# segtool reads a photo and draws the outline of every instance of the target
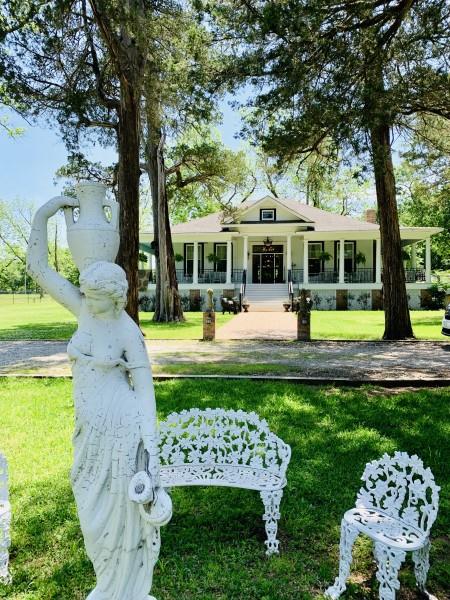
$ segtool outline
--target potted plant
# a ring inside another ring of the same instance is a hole
[[[248,310],[250,306],[250,304],[247,298],[245,296],[243,299],[242,306],[244,310],[244,312],[248,312]]]
[[[209,262],[214,264],[214,268],[220,259],[216,254],[212,253],[210,253],[207,257],[207,258]]]
[[[325,251],[323,251],[319,254],[318,258],[322,261],[327,261],[331,260],[332,257],[330,253]]]
[[[183,255],[179,254],[180,253],[176,253],[174,256],[176,262],[182,262],[183,260]]]
[[[357,265],[366,263],[366,257],[364,253],[360,252],[358,252],[355,257],[355,261]]]

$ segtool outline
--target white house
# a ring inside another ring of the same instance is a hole
[[[295,201],[266,196],[259,200],[243,202],[235,218],[224,218],[221,212],[173,226],[172,231],[174,250],[177,259],[177,275],[181,294],[189,295],[192,301],[205,296],[207,288],[213,288],[216,295],[238,296],[241,291],[251,304],[250,310],[263,309],[283,310],[282,303],[288,300],[290,291],[296,295],[301,287],[313,292],[317,308],[327,309],[382,308],[382,274],[380,234],[374,209],[366,211],[364,221],[332,213]],[[401,227],[401,236],[405,252],[405,272],[411,308],[419,308],[425,292],[431,282],[431,259],[430,238],[443,230],[437,227]],[[153,237],[152,232],[145,231],[140,234],[141,249],[149,251]],[[418,265],[417,257],[417,244],[425,245],[424,265]],[[150,272],[150,281],[147,288],[150,295],[155,286],[154,275]]]

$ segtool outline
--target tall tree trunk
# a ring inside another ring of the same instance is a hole
[[[402,250],[396,196],[395,180],[390,139],[390,125],[379,120],[371,128],[370,132],[376,188],[382,252],[383,278],[383,295],[385,319],[385,328],[383,339],[396,340],[413,337],[408,304],[404,268],[402,258]]]
[[[118,195],[120,207],[120,246],[116,262],[125,270],[128,281],[128,295],[126,309],[129,315],[139,324],[138,305],[138,289],[139,285],[138,272],[139,238],[139,191],[140,169],[139,162],[140,140],[140,85],[132,80],[127,82],[124,77],[121,81],[118,138],[119,158],[118,179]]]
[[[166,186],[166,179],[163,150],[164,146],[164,137],[160,129],[156,130],[149,121],[148,128],[147,160],[152,198],[152,206],[156,263],[156,289],[154,321],[162,322],[175,321],[184,321],[184,317],[178,287],[174,254],[171,234]]]
[[[147,51],[145,47],[140,45],[142,20],[145,15],[144,3],[137,0],[127,0],[125,13],[106,0],[89,0],[99,31],[108,49],[111,60],[111,66],[118,79],[120,87],[120,99],[108,98],[103,88],[103,81],[99,66],[94,64],[94,70],[101,100],[108,108],[117,112],[118,120],[117,136],[118,140],[118,197],[120,208],[120,246],[116,262],[126,271],[129,286],[126,311],[139,325],[138,303],[139,212],[140,148],[140,104]]]

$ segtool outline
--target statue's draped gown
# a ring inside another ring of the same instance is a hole
[[[122,359],[102,361],[88,355],[83,347],[83,334],[77,332],[69,343],[68,350],[72,363],[75,410],[75,429],[73,438],[74,458],[71,479],[87,553],[94,566],[98,584],[89,596],[89,600],[147,600],[152,580],[153,568],[158,558],[160,543],[159,528],[149,524],[141,517],[139,506],[128,499],[128,486],[131,478],[136,472],[138,464],[142,469],[147,438],[151,433],[151,422],[145,406],[140,404],[136,395],[130,386],[128,370],[132,367]]]

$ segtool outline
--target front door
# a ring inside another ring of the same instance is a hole
[[[252,282],[257,283],[264,284],[283,283],[283,278],[284,274],[283,267],[283,256],[282,252],[269,252],[259,251],[261,247],[256,247],[257,251],[253,253],[252,260]],[[278,247],[273,248],[278,250]]]
[[[261,284],[273,283],[274,279],[274,253],[261,254]]]

